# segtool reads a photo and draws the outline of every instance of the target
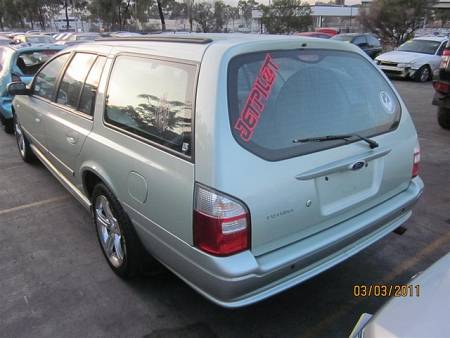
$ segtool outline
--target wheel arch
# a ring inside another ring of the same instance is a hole
[[[117,192],[108,174],[102,167],[97,164],[90,163],[86,163],[80,168],[81,175],[80,175],[82,183],[83,190],[87,197],[91,200],[93,190],[96,184],[102,183],[117,197]]]

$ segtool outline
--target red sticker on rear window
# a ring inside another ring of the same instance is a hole
[[[248,142],[250,141],[259,122],[261,115],[265,108],[266,103],[269,97],[277,77],[277,72],[279,67],[273,60],[270,54],[267,54],[263,63],[260,69],[257,77],[253,83],[250,92],[243,109],[240,113],[239,119],[235,123],[234,128],[240,132],[240,136],[243,141]]]

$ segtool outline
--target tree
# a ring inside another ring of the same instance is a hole
[[[360,21],[365,28],[379,35],[382,40],[386,42],[391,43],[397,46],[411,38],[416,30],[422,26],[424,18],[427,13],[427,9],[437,1],[435,0],[374,0],[368,9],[361,9],[360,14]]]
[[[249,26],[252,18],[252,10],[258,8],[260,5],[254,0],[239,0],[237,7],[239,9],[240,13],[244,19],[245,23],[247,27]]]
[[[193,5],[193,20],[197,22],[202,32],[210,32],[214,29],[215,25],[214,18],[214,14],[211,3],[207,2],[204,2]]]
[[[305,31],[312,24],[311,7],[306,3],[302,3],[301,0],[274,0],[273,5],[271,6],[262,6],[263,14],[262,19],[262,23],[270,34],[275,34],[290,33],[298,31]]]
[[[225,3],[221,0],[219,0],[214,3],[214,12],[213,16],[214,20],[213,19],[214,25],[214,31],[217,32],[222,32],[223,28],[226,23],[227,19],[226,7]]]
[[[166,27],[164,14],[163,12],[161,0],[156,0],[158,9],[158,11],[161,23],[161,28],[163,32],[166,31]]]
[[[194,10],[194,0],[183,0],[184,3],[186,7],[187,15],[189,23],[190,29],[189,31],[192,32],[193,30],[193,24],[194,18],[193,20]]]

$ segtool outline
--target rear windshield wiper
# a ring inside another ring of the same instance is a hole
[[[300,139],[295,139],[294,138],[293,143],[299,143],[320,142],[338,140],[344,140],[349,141],[349,139],[354,138],[364,141],[368,143],[371,149],[377,148],[379,145],[377,142],[371,139],[362,136],[358,134],[348,134],[346,135],[332,135],[317,137],[308,138]]]

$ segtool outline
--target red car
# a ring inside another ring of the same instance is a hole
[[[326,33],[320,32],[301,32],[299,33],[295,33],[295,35],[302,36],[312,37],[319,38],[328,39],[332,37],[332,35]]]

